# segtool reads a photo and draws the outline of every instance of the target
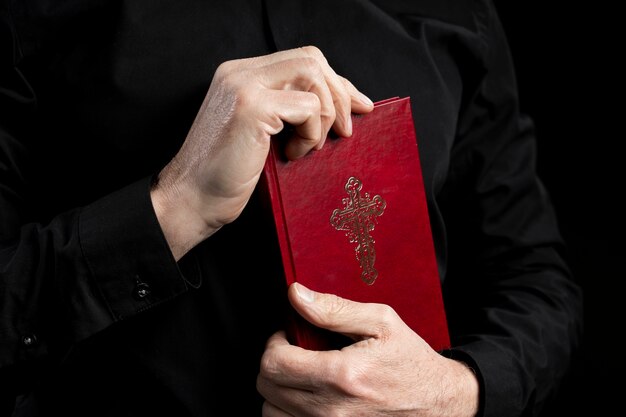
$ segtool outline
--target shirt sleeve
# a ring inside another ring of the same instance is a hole
[[[61,361],[72,344],[88,338],[117,322],[150,308],[201,284],[197,266],[191,255],[176,263],[158,223],[149,195],[151,178],[146,177],[90,204],[65,211],[44,222],[30,217],[28,204],[30,151],[29,146],[29,126],[37,109],[36,93],[19,70],[19,55],[8,14],[2,3],[0,9],[0,164],[0,383],[1,397],[14,395],[34,384],[41,370]]]
[[[481,19],[482,60],[479,69],[468,75],[448,179],[438,199],[447,228],[448,270],[444,283],[444,291],[453,346],[446,354],[466,362],[477,371],[481,385],[481,416],[525,416],[538,415],[566,375],[580,342],[582,330],[582,294],[566,262],[567,255],[549,196],[536,173],[536,138],[533,122],[520,111],[514,69],[504,31],[490,1],[488,11]]]

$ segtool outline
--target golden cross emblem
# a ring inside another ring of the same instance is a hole
[[[387,204],[379,194],[371,198],[367,192],[361,195],[362,183],[357,177],[350,177],[345,186],[348,197],[342,199],[344,209],[334,209],[329,222],[336,230],[345,231],[350,243],[357,243],[355,250],[357,260],[362,270],[361,278],[367,285],[372,285],[378,276],[378,272],[374,267],[376,255],[374,245],[374,240],[370,233],[374,228],[377,221],[377,217],[382,215]]]

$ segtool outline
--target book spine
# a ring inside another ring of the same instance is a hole
[[[264,169],[265,180],[271,207],[282,259],[286,282],[288,286],[295,281],[295,275],[294,264],[292,259],[287,226],[284,214],[282,198],[276,172],[276,164],[275,150],[273,144],[270,147],[270,154],[267,159]]]
[[[291,254],[291,250],[283,208],[281,194],[276,171],[276,158],[274,145],[272,144],[259,182],[265,196],[268,209],[271,212],[275,228],[281,255],[284,277],[281,277],[284,281],[287,287],[296,280],[294,266]],[[301,347],[308,348],[313,347],[306,330],[307,326],[299,322],[304,321],[289,305],[285,323],[288,340],[292,343]]]

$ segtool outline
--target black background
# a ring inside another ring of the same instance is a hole
[[[538,143],[538,171],[552,196],[560,221],[561,229],[569,248],[570,261],[576,278],[582,285],[585,299],[585,331],[583,348],[558,400],[547,414],[551,416],[580,415],[611,415],[622,408],[626,370],[625,355],[620,344],[626,325],[622,306],[626,302],[623,289],[626,276],[622,267],[624,227],[621,214],[625,213],[623,174],[626,160],[622,155],[624,135],[619,127],[625,118],[621,82],[617,76],[625,74],[618,61],[624,51],[618,32],[618,12],[597,3],[595,8],[584,2],[546,2],[534,1],[514,2],[503,0],[496,2],[510,45],[517,72],[522,109],[535,120]]]

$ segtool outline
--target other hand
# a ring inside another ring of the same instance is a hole
[[[294,126],[295,134],[287,143],[285,152],[288,158],[297,159],[312,150],[321,148],[331,127],[340,136],[352,135],[351,112],[364,113],[372,110],[373,104],[347,80],[335,73],[320,50],[310,46],[257,57],[228,61],[218,67],[202,105],[179,152],[161,172],[151,195],[159,221],[176,259],[224,225],[237,218],[247,203],[259,179],[269,150],[270,138],[280,132],[287,123]]]
[[[263,407],[263,417],[309,416],[474,416],[478,407],[478,382],[473,372],[464,364],[441,356],[403,322],[393,309],[383,304],[353,302],[333,295],[313,292],[297,283],[289,287],[289,299],[296,310],[312,324],[352,337],[356,342],[340,350],[324,351],[311,351],[289,344],[283,331],[276,333],[269,339],[261,363],[256,387],[266,400]]]

